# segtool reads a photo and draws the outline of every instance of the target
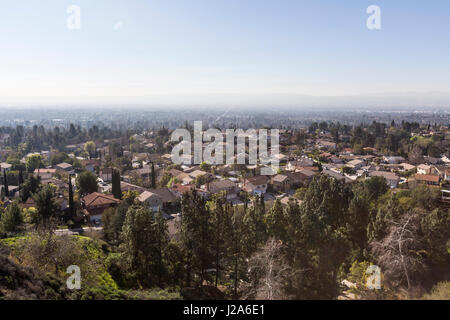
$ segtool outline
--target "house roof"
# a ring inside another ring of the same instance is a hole
[[[167,203],[171,202],[176,201],[176,198],[174,194],[167,188],[160,188],[158,189],[154,189],[150,190],[151,192],[156,194],[162,198],[163,203]]]
[[[288,179],[288,176],[286,175],[278,174],[272,178],[272,181],[281,183],[282,182]]]
[[[73,167],[71,166],[73,165],[64,162],[56,165],[57,167],[65,169]]]
[[[246,179],[248,183],[252,183],[250,184],[257,186],[255,185],[260,185],[267,184],[269,180],[269,177],[265,176],[255,176]]]
[[[317,174],[316,173],[316,172],[313,171],[309,169],[303,169],[297,172],[307,177],[311,177]]]
[[[230,189],[228,188],[233,188],[237,185],[235,183],[227,179],[223,179],[225,180],[220,180],[214,181],[209,183],[208,187],[208,191],[209,191],[212,193],[217,193],[223,190]]]
[[[34,170],[34,174],[44,174],[49,173],[47,174],[52,174],[56,173],[56,169],[52,168],[48,169],[43,168],[39,169],[36,169]]]
[[[346,164],[354,165],[358,165],[364,163],[364,161],[359,159],[355,159],[350,161]]]
[[[170,171],[169,169],[169,174],[174,177],[176,177],[183,173],[182,171],[175,169],[171,169]]]
[[[431,175],[415,174],[415,177],[416,181],[425,181],[430,182],[439,183],[440,177],[437,175]]]
[[[94,192],[82,198],[82,199],[84,203],[87,207],[92,206],[99,206],[111,204],[117,204],[121,201],[113,197],[112,195],[108,195],[96,192]]]
[[[193,190],[197,187],[194,185],[190,185],[174,184],[171,189],[175,192],[181,193],[182,194],[191,190]]]
[[[369,172],[369,174],[370,177],[376,176],[380,176],[383,177],[388,180],[397,180],[401,179],[395,174],[391,172],[385,171],[373,171]]]
[[[208,173],[207,172],[200,170],[196,170],[194,171],[190,173],[189,172],[189,176],[195,179],[196,178],[204,175]]]
[[[8,163],[4,162],[3,162],[1,163],[0,164],[0,168],[4,169],[8,169],[12,167],[12,165]]]
[[[139,195],[138,200],[142,202],[143,202],[154,196],[157,196],[155,197],[162,198],[159,195],[153,192],[148,191],[144,191],[143,193]]]
[[[324,169],[322,172],[322,173],[334,178],[338,180],[344,180],[346,182],[353,182],[353,180],[352,180],[347,177],[343,175],[338,173],[331,170]]]

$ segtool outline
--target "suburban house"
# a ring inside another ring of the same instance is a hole
[[[72,171],[73,173],[73,166],[70,164],[64,162],[59,164],[58,164],[54,166],[55,169],[59,171],[63,171],[71,173]]]
[[[246,178],[244,181],[243,189],[249,193],[257,195],[261,195],[266,193],[268,185],[270,178],[266,176],[255,176],[250,178]]]
[[[342,180],[346,183],[350,183],[354,181],[353,180],[339,173],[332,170],[324,169],[322,172],[322,173],[339,181]]]
[[[396,164],[401,163],[405,161],[405,158],[404,158],[400,156],[386,156],[384,157],[383,158],[384,162],[385,162],[389,164]]]
[[[421,164],[417,166],[417,173],[420,174],[425,175],[429,175],[431,172],[431,166],[425,164]]]
[[[421,184],[432,185],[438,186],[440,181],[440,177],[437,175],[418,174],[417,173],[414,177],[417,184]]]
[[[314,162],[312,160],[308,159],[300,159],[302,160],[293,161],[289,161],[286,167],[286,170],[290,171],[294,171],[297,169],[303,169],[304,167],[308,167],[313,166]]]
[[[171,192],[169,188],[161,188],[157,189],[151,189],[150,192],[154,193],[160,196],[163,205],[163,209],[167,208],[172,205],[174,205],[177,201],[177,197]]]
[[[317,169],[318,170],[312,170],[311,166],[310,168],[305,168],[295,172],[296,173],[293,173],[294,176],[298,176],[303,184],[311,181],[314,177],[314,176],[318,174],[319,172],[317,167],[313,167]]]
[[[12,167],[12,165],[8,163],[4,162],[1,162],[3,163],[0,163],[0,169],[3,174],[4,170],[6,172],[10,171]]]
[[[416,168],[415,166],[408,163],[401,163],[399,166],[401,167],[403,171],[408,171],[412,170]]]
[[[190,185],[177,184],[173,184],[170,190],[177,198],[181,198],[185,192],[188,192],[196,189],[196,186],[192,184]]]
[[[289,176],[284,174],[278,174],[274,176],[273,176],[271,180],[272,186],[275,191],[284,192],[286,192],[290,190],[292,183],[292,182]]]
[[[146,188],[140,186],[134,185],[124,181],[122,181],[120,182],[121,190],[122,192],[135,191],[139,194],[143,193],[145,190],[146,192]]]
[[[108,195],[96,192],[94,192],[82,198],[81,201],[84,215],[86,216],[91,223],[97,224],[101,223],[101,218],[104,211],[109,208],[117,206],[121,201],[117,199],[112,196],[113,195]]]
[[[370,172],[369,173],[369,177],[374,177],[376,176],[383,177],[386,179],[387,185],[391,188],[395,188],[397,187],[400,180],[400,177],[394,173],[386,171],[372,171]]]
[[[450,169],[446,170],[445,169],[444,178],[447,183],[450,183]]]
[[[336,143],[330,141],[324,140],[319,140],[317,144],[317,146],[318,148],[328,150],[332,150],[336,148]]]
[[[153,192],[148,191],[144,191],[137,199],[145,205],[150,208],[152,212],[156,212],[162,209],[163,203],[162,197]]]
[[[104,168],[100,170],[100,177],[104,182],[108,182],[112,181],[112,175],[113,169],[111,168]]]
[[[355,159],[346,163],[346,166],[354,169],[357,170],[364,166],[365,165],[365,161],[359,159]]]
[[[222,180],[219,180],[211,182],[206,185],[206,190],[211,194],[215,194],[224,191],[227,195],[227,199],[231,199],[236,198],[238,193],[238,189],[235,183],[230,180],[226,179]]]
[[[93,173],[95,172],[95,168],[98,167],[100,167],[101,163],[101,161],[100,160],[92,159],[90,160],[82,160],[81,163],[86,169],[87,170]]]
[[[34,176],[38,177],[38,175],[41,179],[41,181],[50,180],[56,173],[56,169],[47,169],[42,168],[38,169],[35,169],[34,172]]]

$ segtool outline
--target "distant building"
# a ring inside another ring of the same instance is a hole
[[[219,180],[211,182],[206,185],[206,190],[211,194],[215,194],[221,192],[226,192],[227,196],[227,200],[228,199],[236,198],[238,193],[238,189],[235,183],[227,179],[223,179],[225,180]]]
[[[91,223],[97,223],[95,224],[101,223],[101,218],[104,211],[109,208],[117,206],[121,201],[113,197],[115,196],[102,194],[103,193],[94,192],[82,198],[81,201],[84,215],[86,216]]]
[[[417,184],[433,185],[438,186],[440,181],[440,177],[437,175],[415,174],[414,178]]]
[[[387,185],[391,188],[395,188],[398,186],[400,179],[400,177],[394,173],[385,171],[372,171],[370,172],[369,173],[369,177],[374,177],[376,176],[383,177],[386,179]]]
[[[421,164],[417,166],[417,173],[420,174],[425,175],[429,175],[431,172],[431,166],[425,164]]]
[[[156,212],[162,209],[163,202],[161,197],[157,194],[153,192],[148,191],[144,191],[137,199],[142,203],[148,207],[149,207],[152,212]]]
[[[55,169],[61,171],[70,172],[68,173],[73,172],[73,166],[70,164],[64,162],[59,164],[58,164],[54,166]]]
[[[383,157],[383,159],[386,163],[391,164],[396,164],[401,163],[405,161],[405,158],[400,156],[387,156]]]
[[[1,162],[3,163],[0,163],[0,169],[2,174],[4,170],[5,171],[7,172],[11,170],[12,166],[11,164],[5,162]]]
[[[256,195],[262,195],[266,193],[268,185],[270,178],[266,176],[255,176],[250,178],[246,178],[244,182],[243,189],[249,193]]]

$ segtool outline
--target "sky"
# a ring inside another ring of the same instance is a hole
[[[202,104],[211,106],[228,104],[241,105],[277,104],[288,105],[368,103],[384,105],[395,104],[403,105],[426,104],[450,107],[450,0],[425,1],[421,0],[348,0],[344,1],[326,0],[190,0],[3,0],[0,4],[0,105],[17,104],[46,104],[107,103],[164,105]],[[366,11],[369,5],[377,5],[381,10],[381,30],[368,30],[366,23],[369,16]],[[66,11],[74,5],[80,8],[80,29],[72,30],[66,26],[72,15]]]

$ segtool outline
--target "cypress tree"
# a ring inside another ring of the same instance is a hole
[[[4,169],[3,173],[4,175],[4,183],[5,197],[9,197],[9,192],[7,178],[6,170]]]
[[[20,188],[20,187],[23,183],[24,182],[23,177],[23,172],[21,169],[19,172],[18,183],[19,181],[19,190]]]
[[[74,213],[74,206],[73,193],[73,189],[71,179],[71,175],[69,175],[69,182],[68,180],[69,188],[69,214],[71,218],[73,217]]]
[[[152,169],[152,172],[151,175],[152,173],[151,180],[152,178],[151,182],[152,188],[155,189],[156,187],[156,178],[154,164],[152,161],[151,165]]]
[[[120,174],[118,170],[117,169],[113,169],[112,176],[112,192],[115,198],[117,199],[121,199],[122,197],[122,195],[120,183]]]

